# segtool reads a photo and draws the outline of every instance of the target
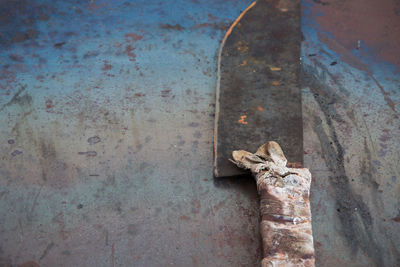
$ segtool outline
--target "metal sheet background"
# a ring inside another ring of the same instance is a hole
[[[400,49],[399,45],[400,35],[399,2],[390,0],[380,1],[310,1],[303,1],[303,33],[305,38],[302,49],[303,69],[303,96],[304,160],[313,175],[311,203],[313,218],[313,232],[316,250],[316,261],[319,266],[398,266],[400,262],[400,224],[399,146],[400,134],[399,111],[400,96],[399,79],[399,59]]]
[[[212,176],[212,144],[216,62],[217,49],[225,29],[251,1],[130,1],[3,1],[0,9],[0,156],[0,264],[13,266],[33,261],[42,266],[166,266],[253,266],[259,263],[258,202],[253,182],[248,180],[214,180]],[[399,136],[399,67],[398,63],[399,7],[396,1],[304,1],[302,30],[304,37],[302,55],[305,78],[303,93],[304,141],[305,165],[310,167],[313,174],[312,198],[313,228],[318,265],[369,266],[393,266],[399,263]]]

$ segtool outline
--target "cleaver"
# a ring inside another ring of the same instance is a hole
[[[289,162],[298,167],[303,164],[303,139],[300,76],[301,65],[300,56],[301,43],[300,16],[300,0],[262,0],[254,2],[242,12],[227,31],[220,46],[218,54],[215,124],[214,133],[214,177],[223,177],[240,175],[246,172],[230,162],[232,151],[239,150],[256,151],[260,143],[269,140],[279,143],[284,151]]]

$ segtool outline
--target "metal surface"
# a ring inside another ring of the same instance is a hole
[[[224,34],[231,23],[252,2],[246,1],[3,1],[0,6],[0,261],[5,266],[33,262],[43,266],[256,266],[260,259],[258,203],[254,182],[245,178],[213,179],[213,138],[217,51]],[[304,0],[303,5],[302,32],[304,36],[302,59],[307,78],[302,93],[304,133],[304,164],[312,171],[311,205],[317,266],[398,266],[400,242],[399,179],[400,138],[399,121],[399,7],[396,1],[312,1]]]
[[[280,1],[257,1],[241,18],[223,43],[220,59],[220,69],[217,90],[217,105],[215,135],[214,176],[223,177],[243,174],[242,170],[233,165],[230,161],[232,151],[242,149],[249,151],[255,151],[259,145],[268,140],[273,140],[281,144],[290,162],[303,162],[301,102],[300,73],[300,46],[301,42],[300,23],[300,1]]]
[[[214,1],[210,3],[194,1],[1,1],[0,102],[0,266],[17,266],[29,260],[43,266],[214,266],[256,265],[260,259],[257,191],[252,181],[243,179],[214,181],[212,172],[213,156],[212,151],[216,74],[216,55],[222,37],[228,27],[250,1]]]
[[[398,1],[389,0],[379,1],[370,0],[340,1],[308,1],[303,1],[302,31],[305,39],[302,46],[303,74],[304,162],[313,175],[311,194],[311,204],[313,219],[313,232],[316,251],[316,264],[320,266],[400,266],[400,168],[398,163],[400,156],[400,124],[399,120],[400,102],[400,67],[399,63],[400,47],[400,5]]]

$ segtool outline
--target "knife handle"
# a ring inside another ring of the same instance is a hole
[[[314,254],[309,197],[311,179],[311,175],[308,169],[290,169],[290,174],[283,177],[278,175],[265,172],[256,173],[257,186],[260,197],[260,209],[261,217],[260,230],[262,238],[264,259],[262,261],[262,267],[271,266],[314,266]]]

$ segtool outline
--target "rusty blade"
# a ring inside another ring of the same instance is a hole
[[[215,131],[214,136],[214,176],[219,177],[231,176],[243,174],[243,171],[239,169],[229,161],[232,151],[242,149],[249,151],[255,151],[259,144],[267,140],[273,140],[281,144],[289,162],[303,162],[301,99],[300,82],[300,51],[301,43],[300,20],[300,1],[273,0],[271,1],[257,1],[251,4],[235,21],[227,32],[223,40],[219,51]]]

